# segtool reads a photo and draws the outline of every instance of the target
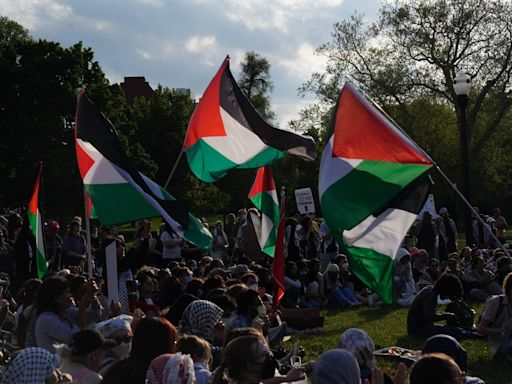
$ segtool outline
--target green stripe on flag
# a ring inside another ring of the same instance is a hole
[[[161,215],[149,202],[128,183],[120,183],[118,184],[101,184],[85,185],[86,190],[93,201],[94,212],[102,225],[115,225],[146,218],[161,217]],[[189,212],[189,223],[188,228],[184,230],[184,237],[190,242],[204,250],[208,250],[211,246],[211,241],[212,237],[208,230]],[[161,187],[161,197],[170,200],[176,199]]]
[[[36,240],[36,246],[35,255],[32,256],[36,258],[37,277],[41,279],[46,275],[48,268],[47,261],[45,256],[44,243],[42,229],[42,222],[40,212],[38,208],[36,214],[32,214],[29,210],[28,215],[29,222]]]
[[[381,299],[386,303],[392,303],[394,299],[394,270],[393,266],[394,262],[389,256],[382,254],[371,249],[355,247],[346,247],[344,244],[340,243],[349,260],[352,272],[367,286],[372,288],[373,291],[378,293]]]
[[[139,219],[157,217],[161,216],[153,206],[139,193],[128,183],[120,183],[118,184],[93,184],[85,185],[87,192],[91,197],[95,209],[95,213],[99,219],[102,225],[112,225],[135,221]]]
[[[186,151],[187,158],[190,168],[196,177],[205,182],[213,182],[221,178],[227,174],[230,169],[245,169],[256,168],[271,164],[283,157],[285,153],[275,148],[269,147],[264,150],[245,163],[237,164],[224,156],[204,141],[204,139],[200,139]]]
[[[367,160],[360,163],[357,167],[342,178],[327,188],[321,198],[321,205],[325,219],[331,225],[336,223],[336,230],[351,229],[386,204],[414,179],[428,170],[430,166],[388,162],[372,161]]]

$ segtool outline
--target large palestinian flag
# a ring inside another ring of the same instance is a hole
[[[254,205],[261,213],[261,227],[256,230],[258,236],[258,240],[262,251],[272,257],[274,256],[276,237],[280,214],[278,199],[275,184],[270,166],[266,166],[258,169],[255,179],[249,194],[249,198]]]
[[[397,251],[410,227],[415,220],[427,197],[430,184],[426,173],[434,163],[427,154],[390,121],[348,82],[339,96],[327,142],[322,156],[319,179],[319,191],[322,210],[327,224],[348,258],[353,272],[369,287],[379,294],[383,301],[389,303],[393,302],[393,264]]]
[[[44,277],[47,272],[48,268],[46,257],[44,241],[44,223],[42,217],[42,210],[40,207],[41,202],[39,196],[42,180],[42,165],[41,165],[30,202],[28,208],[28,217],[31,228],[32,231],[36,240],[36,244],[35,255],[32,256],[36,258],[37,275],[40,279]]]
[[[135,221],[139,219],[162,216],[167,223],[178,233],[184,232],[184,236],[187,240],[201,248],[206,249],[211,246],[211,235],[208,230],[162,187],[152,181],[134,168],[124,151],[114,127],[109,121],[86,96],[82,91],[78,99],[76,115],[76,155],[79,168],[87,194],[92,201],[95,215],[103,225],[109,225]]]
[[[193,173],[201,180],[207,182],[212,182],[224,177],[230,169],[256,168],[270,164],[276,161],[286,153],[292,154],[307,160],[315,159],[315,145],[312,138],[275,128],[265,122],[239,88],[230,71],[228,56],[207,88],[195,109],[188,126],[184,147],[189,165]]]

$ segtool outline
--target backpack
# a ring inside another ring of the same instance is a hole
[[[474,329],[475,311],[468,306],[464,301],[460,300],[461,301],[454,301],[448,304],[446,308],[446,312],[450,312],[456,315],[457,319],[450,320],[446,321],[448,326],[454,326],[461,327],[467,330],[471,330]]]

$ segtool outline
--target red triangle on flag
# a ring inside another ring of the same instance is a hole
[[[271,166],[265,166],[259,168],[257,172],[256,177],[249,193],[249,199],[256,195],[263,192],[269,191],[276,190],[274,179],[272,175]]]
[[[409,164],[432,164],[431,160],[425,155],[421,149],[396,127],[385,119],[379,111],[350,84],[346,83],[340,95],[336,112],[333,150],[333,157],[393,162]]]
[[[220,112],[220,97],[222,81],[222,77],[225,70],[229,68],[229,58],[226,58],[204,93],[195,109],[189,122],[185,139],[184,146],[185,151],[203,137],[214,136],[226,136],[223,121]]]
[[[75,142],[76,150],[76,154],[78,162],[79,169],[82,179],[84,179],[87,173],[94,163],[94,159],[89,156],[78,143],[79,142]]]

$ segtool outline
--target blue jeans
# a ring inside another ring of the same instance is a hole
[[[330,301],[334,301],[338,303],[342,306],[352,305],[357,303],[357,299],[349,288],[346,287],[342,288],[336,287],[331,290],[328,297]]]
[[[509,341],[504,341],[499,345],[498,350],[497,350],[495,355],[500,358],[512,357],[512,340],[507,340]]]

